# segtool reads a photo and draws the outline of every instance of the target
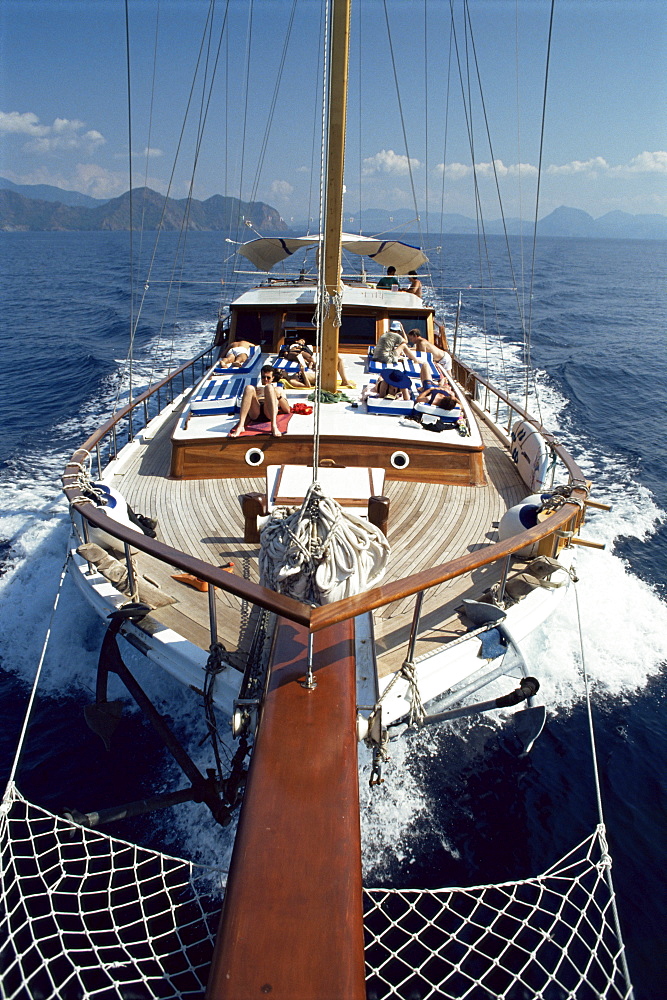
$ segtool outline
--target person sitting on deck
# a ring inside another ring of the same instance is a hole
[[[233,367],[241,367],[248,359],[253,346],[250,342],[243,340],[231,342],[226,355],[218,363],[221,368]]]
[[[406,288],[400,290],[402,291],[411,293],[420,298],[422,297],[422,284],[415,271],[411,271],[407,274],[410,279],[410,285]]]
[[[404,356],[416,361],[415,355],[407,348],[407,341],[402,324],[395,319],[390,325],[390,329],[381,335],[376,346],[373,351],[373,359],[382,363],[395,364]]]
[[[451,355],[443,349],[438,347],[423,337],[419,329],[415,328],[408,331],[407,336],[410,347],[417,351],[431,354],[434,361],[447,371],[450,371],[452,366]]]
[[[376,284],[376,288],[392,290],[394,287],[398,288],[399,284],[398,278],[396,276],[396,268],[392,266],[387,268],[387,274],[380,278]]]
[[[230,433],[229,437],[237,437],[244,431],[246,422],[248,418],[253,421],[271,422],[271,432],[273,436],[282,436],[277,424],[278,413],[290,413],[290,406],[281,386],[277,385],[274,380],[275,374],[270,365],[264,365],[260,373],[261,385],[257,388],[252,385],[247,385],[244,390],[241,403],[239,421],[237,425]]]
[[[303,368],[293,377],[288,377],[283,373],[279,373],[279,377],[283,383],[292,388],[311,388],[315,386],[316,382],[316,365],[314,359],[312,368]],[[339,354],[337,358],[337,371],[343,387],[354,387],[354,384],[348,380],[342,356]]]
[[[437,383],[431,376],[429,367],[425,363],[421,368],[422,388],[414,403],[424,403],[446,410],[453,410],[459,405],[458,400],[451,390],[449,381],[443,373]]]

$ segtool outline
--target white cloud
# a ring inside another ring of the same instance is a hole
[[[606,159],[600,156],[594,157],[584,161],[575,160],[559,165],[550,165],[547,169],[547,173],[565,175],[582,174],[595,178],[601,175],[624,177],[631,175],[653,173],[667,173],[667,151],[645,151],[632,158],[628,164],[610,165]]]
[[[546,172],[550,174],[562,174],[569,175],[586,173],[595,176],[600,172],[607,172],[610,168],[608,162],[602,157],[598,156],[584,161],[574,160],[561,165],[549,165]]]
[[[0,112],[0,133],[27,136],[27,140],[22,147],[24,152],[40,154],[63,150],[84,150],[91,151],[105,143],[104,136],[97,130],[84,131],[85,123],[76,119],[56,118],[52,125],[41,124],[37,115],[30,112],[23,113],[15,112]]]
[[[282,180],[274,180],[271,184],[270,189],[272,196],[280,198],[288,198],[292,194],[294,189],[293,186],[286,181]]]
[[[646,151],[633,158],[627,168],[629,172],[654,173],[652,172],[667,173],[667,151],[662,151],[648,152]]]
[[[409,166],[414,170],[421,166],[419,159],[411,158],[408,162],[408,157],[401,154],[397,154],[392,150],[383,150],[371,157],[365,158],[363,162],[362,172],[365,176],[379,173],[405,175],[409,173]]]

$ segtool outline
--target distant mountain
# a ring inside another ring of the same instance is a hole
[[[582,210],[562,206],[538,221],[538,234],[542,236],[553,236],[587,238],[648,239],[667,239],[667,217],[660,215],[634,215],[619,211],[610,212],[597,219]],[[344,229],[353,233],[360,231],[367,235],[387,236],[403,232],[414,233],[418,231],[418,226],[413,212],[404,209],[393,210],[368,209],[354,215],[346,213],[344,217]],[[475,220],[459,214],[428,213],[421,216],[421,230],[434,234],[473,234],[477,232],[477,224]],[[502,220],[484,221],[484,232],[489,235],[502,235],[505,231],[512,236],[520,235],[529,236],[533,233],[533,221],[506,217],[504,225]],[[306,230],[304,225],[294,224],[293,230],[300,233]]]
[[[55,202],[59,202],[65,205],[81,207],[94,207],[104,203],[109,199],[97,199],[75,191],[64,190],[51,185],[18,185],[6,178],[0,177],[0,189],[10,190],[26,198]]]
[[[94,207],[65,205],[51,200],[27,198],[13,190],[0,190],[0,229],[7,231],[75,231],[128,230],[130,226],[130,192],[107,202],[97,202]],[[191,230],[230,231],[247,223],[265,233],[285,232],[288,228],[276,210],[261,202],[244,203],[237,199],[216,195],[204,201],[192,200],[187,220],[187,228]],[[185,216],[187,200],[168,199],[148,188],[139,188],[132,191],[134,219],[134,228],[180,230]]]

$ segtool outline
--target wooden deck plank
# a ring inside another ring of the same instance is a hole
[[[505,510],[525,497],[527,491],[496,437],[482,425],[487,487],[413,483],[388,479],[383,492],[390,498],[389,539],[392,548],[386,579],[397,579],[489,544],[497,537],[497,523]],[[218,566],[233,560],[235,573],[258,581],[258,547],[243,542],[243,517],[238,497],[247,492],[264,492],[264,476],[239,479],[169,480],[171,432],[178,416],[174,414],[156,434],[149,447],[141,445],[115,481],[133,509],[158,519],[158,538]],[[425,594],[416,655],[440,644],[462,627],[456,611],[464,596],[478,596],[500,576],[496,567],[478,569],[473,575],[441,584]],[[155,611],[153,616],[206,650],[210,642],[207,596],[171,579],[172,569],[144,563],[141,555],[138,566],[179,602]],[[410,597],[375,612],[375,625],[382,672],[398,668],[404,657],[416,598]],[[219,592],[217,598],[219,638],[232,650],[244,641],[241,600]]]

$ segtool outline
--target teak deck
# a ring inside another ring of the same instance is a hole
[[[219,566],[234,562],[233,571],[257,582],[258,578],[258,546],[243,542],[243,519],[239,498],[246,492],[265,492],[265,478],[176,480],[170,477],[170,438],[179,414],[174,414],[147,444],[142,444],[113,480],[134,510],[158,518],[158,537],[167,544]],[[481,424],[487,485],[483,487],[395,481],[388,477],[383,491],[390,500],[388,536],[392,549],[385,580],[398,579],[482,547],[497,539],[497,523],[506,509],[521,500],[528,492],[507,454],[492,433]],[[486,566],[471,575],[445,583],[425,593],[415,656],[430,652],[464,630],[456,610],[464,596],[477,597],[498,578],[498,571]],[[178,601],[151,613],[153,617],[205,650],[210,644],[208,595],[170,578],[173,569],[141,553],[136,556],[139,571]],[[380,674],[385,674],[399,668],[405,657],[414,608],[414,596],[375,611],[375,630]],[[238,666],[252,638],[254,619],[253,608],[218,590],[216,597],[218,636],[230,652],[238,651]]]

